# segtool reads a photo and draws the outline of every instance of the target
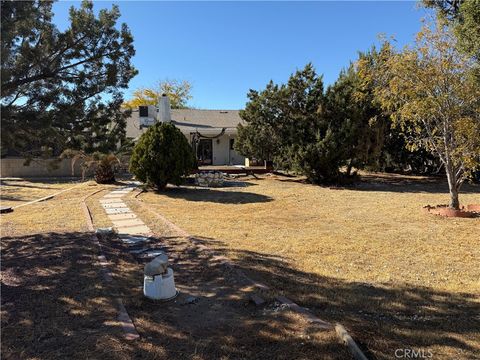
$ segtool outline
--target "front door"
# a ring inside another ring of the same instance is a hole
[[[213,161],[213,150],[212,139],[200,139],[197,148],[197,156],[198,164],[201,165],[212,165]]]

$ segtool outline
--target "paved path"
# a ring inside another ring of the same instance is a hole
[[[142,258],[152,258],[163,253],[162,249],[150,248],[148,244],[153,233],[149,227],[123,202],[122,198],[135,189],[136,185],[132,184],[127,186],[118,188],[110,192],[99,200],[108,217],[112,222],[120,240],[125,244],[129,246],[129,252]]]

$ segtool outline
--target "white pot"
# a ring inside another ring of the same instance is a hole
[[[144,285],[143,290],[145,296],[151,299],[160,300],[167,300],[175,297],[177,293],[174,282],[173,270],[169,267],[166,274],[158,275],[152,277],[150,276],[144,276]]]

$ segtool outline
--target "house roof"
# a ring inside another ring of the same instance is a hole
[[[235,132],[239,123],[244,124],[244,122],[239,115],[239,110],[209,110],[187,109],[171,109],[171,117],[176,126],[183,132],[188,133],[198,131],[202,133],[218,132],[225,128],[227,133]]]

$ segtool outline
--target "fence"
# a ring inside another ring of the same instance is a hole
[[[33,159],[28,166],[24,165],[26,159],[20,158],[4,158],[0,160],[1,168],[0,177],[6,178],[7,177],[73,177],[71,176],[80,177],[81,175],[81,168],[79,163],[75,164],[73,176],[72,174],[71,159],[64,159],[57,163],[57,168],[53,169],[48,165],[55,159]]]

